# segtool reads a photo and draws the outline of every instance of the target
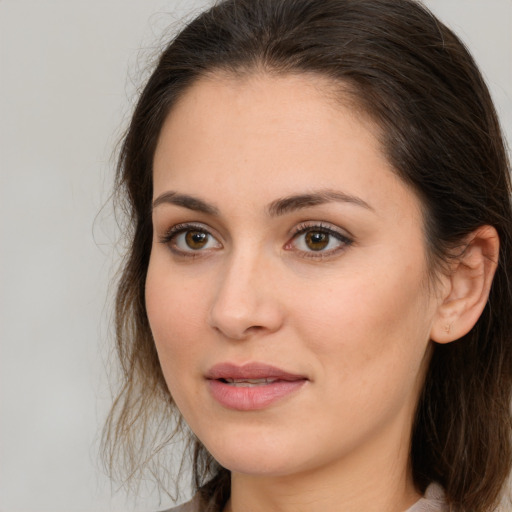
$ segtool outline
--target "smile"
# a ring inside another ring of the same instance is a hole
[[[293,374],[269,365],[257,363],[252,363],[241,366],[234,365],[230,363],[223,363],[213,367],[206,375],[211,396],[222,406],[229,409],[241,411],[261,410],[301,389],[308,380],[305,376]]]

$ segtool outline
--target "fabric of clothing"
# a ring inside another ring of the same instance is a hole
[[[445,500],[445,496],[442,488],[438,484],[432,483],[427,489],[423,498],[422,498],[411,507],[404,512],[448,512],[448,507]],[[205,512],[200,503],[199,495],[196,495],[191,501],[163,512]],[[221,512],[221,510],[211,511],[214,512]]]
[[[433,483],[426,490],[424,497],[422,498],[405,512],[448,512],[448,507],[445,498],[444,491],[440,485]]]

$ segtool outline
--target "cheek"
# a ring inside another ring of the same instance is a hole
[[[168,270],[169,265],[158,256],[151,259],[147,274],[145,295],[146,301],[146,308],[151,329],[165,378],[169,387],[179,386],[181,374],[194,367],[198,356],[201,352],[201,342],[205,338],[199,333],[204,330],[207,307],[207,302],[205,294],[200,292],[193,282],[181,279],[179,274]]]
[[[151,327],[154,334],[160,334],[159,339],[174,338],[171,334],[185,334],[194,330],[204,322],[204,308],[206,304],[205,290],[207,286],[204,281],[204,277],[199,281],[187,273],[181,273],[175,270],[168,254],[157,247],[151,255],[147,274],[145,292],[146,308]]]
[[[342,385],[352,378],[356,387],[368,381],[378,384],[379,380],[406,378],[410,380],[419,370],[428,344],[432,312],[429,298],[424,286],[424,273],[419,271],[424,267],[418,265],[414,268],[388,269],[386,273],[369,268],[363,273],[342,276],[333,280],[326,291],[309,297],[303,304],[295,303],[297,313],[295,317],[312,352],[317,355],[324,366],[329,367],[338,366],[338,371],[333,373]]]

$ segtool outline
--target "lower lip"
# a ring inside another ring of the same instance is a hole
[[[228,384],[219,380],[209,380],[209,388],[212,395],[220,404],[227,408],[242,411],[259,410],[267,407],[279,400],[297,391],[306,383],[305,379],[291,381],[279,380],[268,384],[264,384],[250,387],[236,386]]]

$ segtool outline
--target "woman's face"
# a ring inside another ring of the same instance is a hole
[[[341,464],[370,464],[373,469],[400,460],[406,465],[412,419],[429,356],[429,335],[438,303],[428,283],[425,245],[420,204],[414,193],[394,174],[378,145],[375,127],[356,111],[334,102],[327,83],[319,77],[255,75],[249,78],[208,78],[193,85],[174,108],[163,126],[154,159],[154,236],[146,286],[147,311],[166,382],[177,405],[193,431],[222,465],[240,474],[283,475]]]

